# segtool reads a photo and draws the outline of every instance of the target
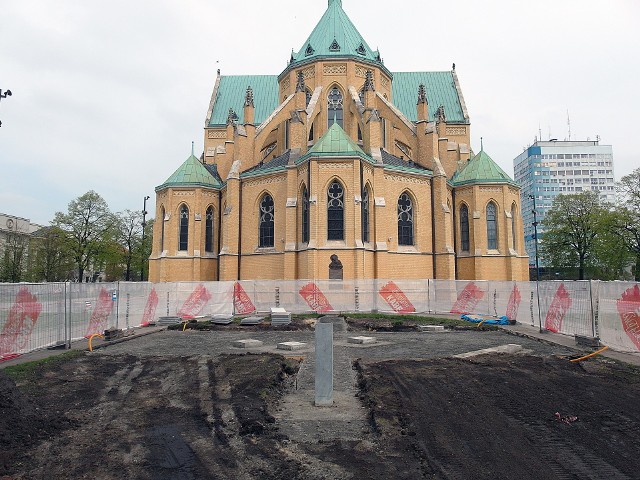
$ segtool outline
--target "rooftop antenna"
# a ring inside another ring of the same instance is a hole
[[[542,140],[543,136],[542,138],[541,128],[540,121],[539,124],[539,133],[538,137],[540,140],[541,142]]]
[[[571,127],[570,120],[569,111],[567,108],[567,116],[568,134],[568,140],[571,141]]]
[[[550,123],[548,126],[548,138],[550,142],[551,139],[551,132]]]

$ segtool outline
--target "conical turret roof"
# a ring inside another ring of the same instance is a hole
[[[454,174],[452,180],[455,186],[476,183],[506,183],[517,186],[516,182],[499,167],[484,150],[482,150],[471,159],[459,173]]]
[[[157,191],[170,187],[190,186],[213,187],[220,187],[220,183],[200,161],[192,154],[164,183],[156,188]]]
[[[378,51],[373,51],[356,28],[342,8],[342,0],[329,0],[327,9],[312,32],[302,46],[299,52],[292,52],[290,66],[296,64],[320,58],[342,58],[349,57],[382,64]]]

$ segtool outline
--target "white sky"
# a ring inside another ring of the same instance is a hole
[[[203,150],[203,126],[217,68],[224,74],[278,74],[284,69],[292,48],[298,51],[326,9],[327,0],[229,1],[207,0],[1,0],[0,5],[0,89],[13,91],[13,96],[0,100],[0,211],[45,225],[74,198],[92,189],[104,197],[112,211],[141,210],[144,195],[152,196],[146,207],[153,217],[156,188],[190,155],[192,140],[198,156]],[[498,0],[401,1],[343,0],[343,7],[371,48],[379,48],[386,65],[391,71],[448,71],[454,61],[471,119],[472,147],[478,151],[482,135],[486,152],[513,177],[512,160],[542,131],[542,138],[568,138],[567,110],[571,120],[571,139],[578,140],[601,138],[601,144],[613,145],[616,181],[640,166],[637,144],[640,98],[637,85],[640,80],[640,3],[636,0],[540,0],[533,2]]]

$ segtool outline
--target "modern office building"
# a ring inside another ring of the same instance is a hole
[[[534,195],[537,215],[539,238],[544,231],[542,223],[546,212],[551,207],[555,197],[561,194],[572,194],[588,191],[599,191],[602,201],[615,202],[615,192],[612,145],[600,145],[599,141],[537,141],[514,159],[514,178],[521,187],[521,199],[525,238],[525,244],[531,266],[535,265],[535,239],[533,221]],[[542,259],[539,264],[544,265]]]

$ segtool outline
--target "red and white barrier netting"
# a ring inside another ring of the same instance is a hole
[[[597,336],[614,350],[640,352],[640,284],[617,282],[532,282],[441,280],[389,280],[378,279],[358,281],[311,280],[282,281],[188,282],[165,283],[127,282],[87,284],[69,283],[0,285],[0,361],[36,349],[70,342],[110,328],[126,328],[146,325],[163,316],[196,317],[202,315],[227,314],[245,315],[255,312],[268,312],[273,307],[281,307],[292,313],[363,312],[376,312],[410,314],[447,314],[460,315],[466,313],[506,316],[511,320],[568,335]]]

